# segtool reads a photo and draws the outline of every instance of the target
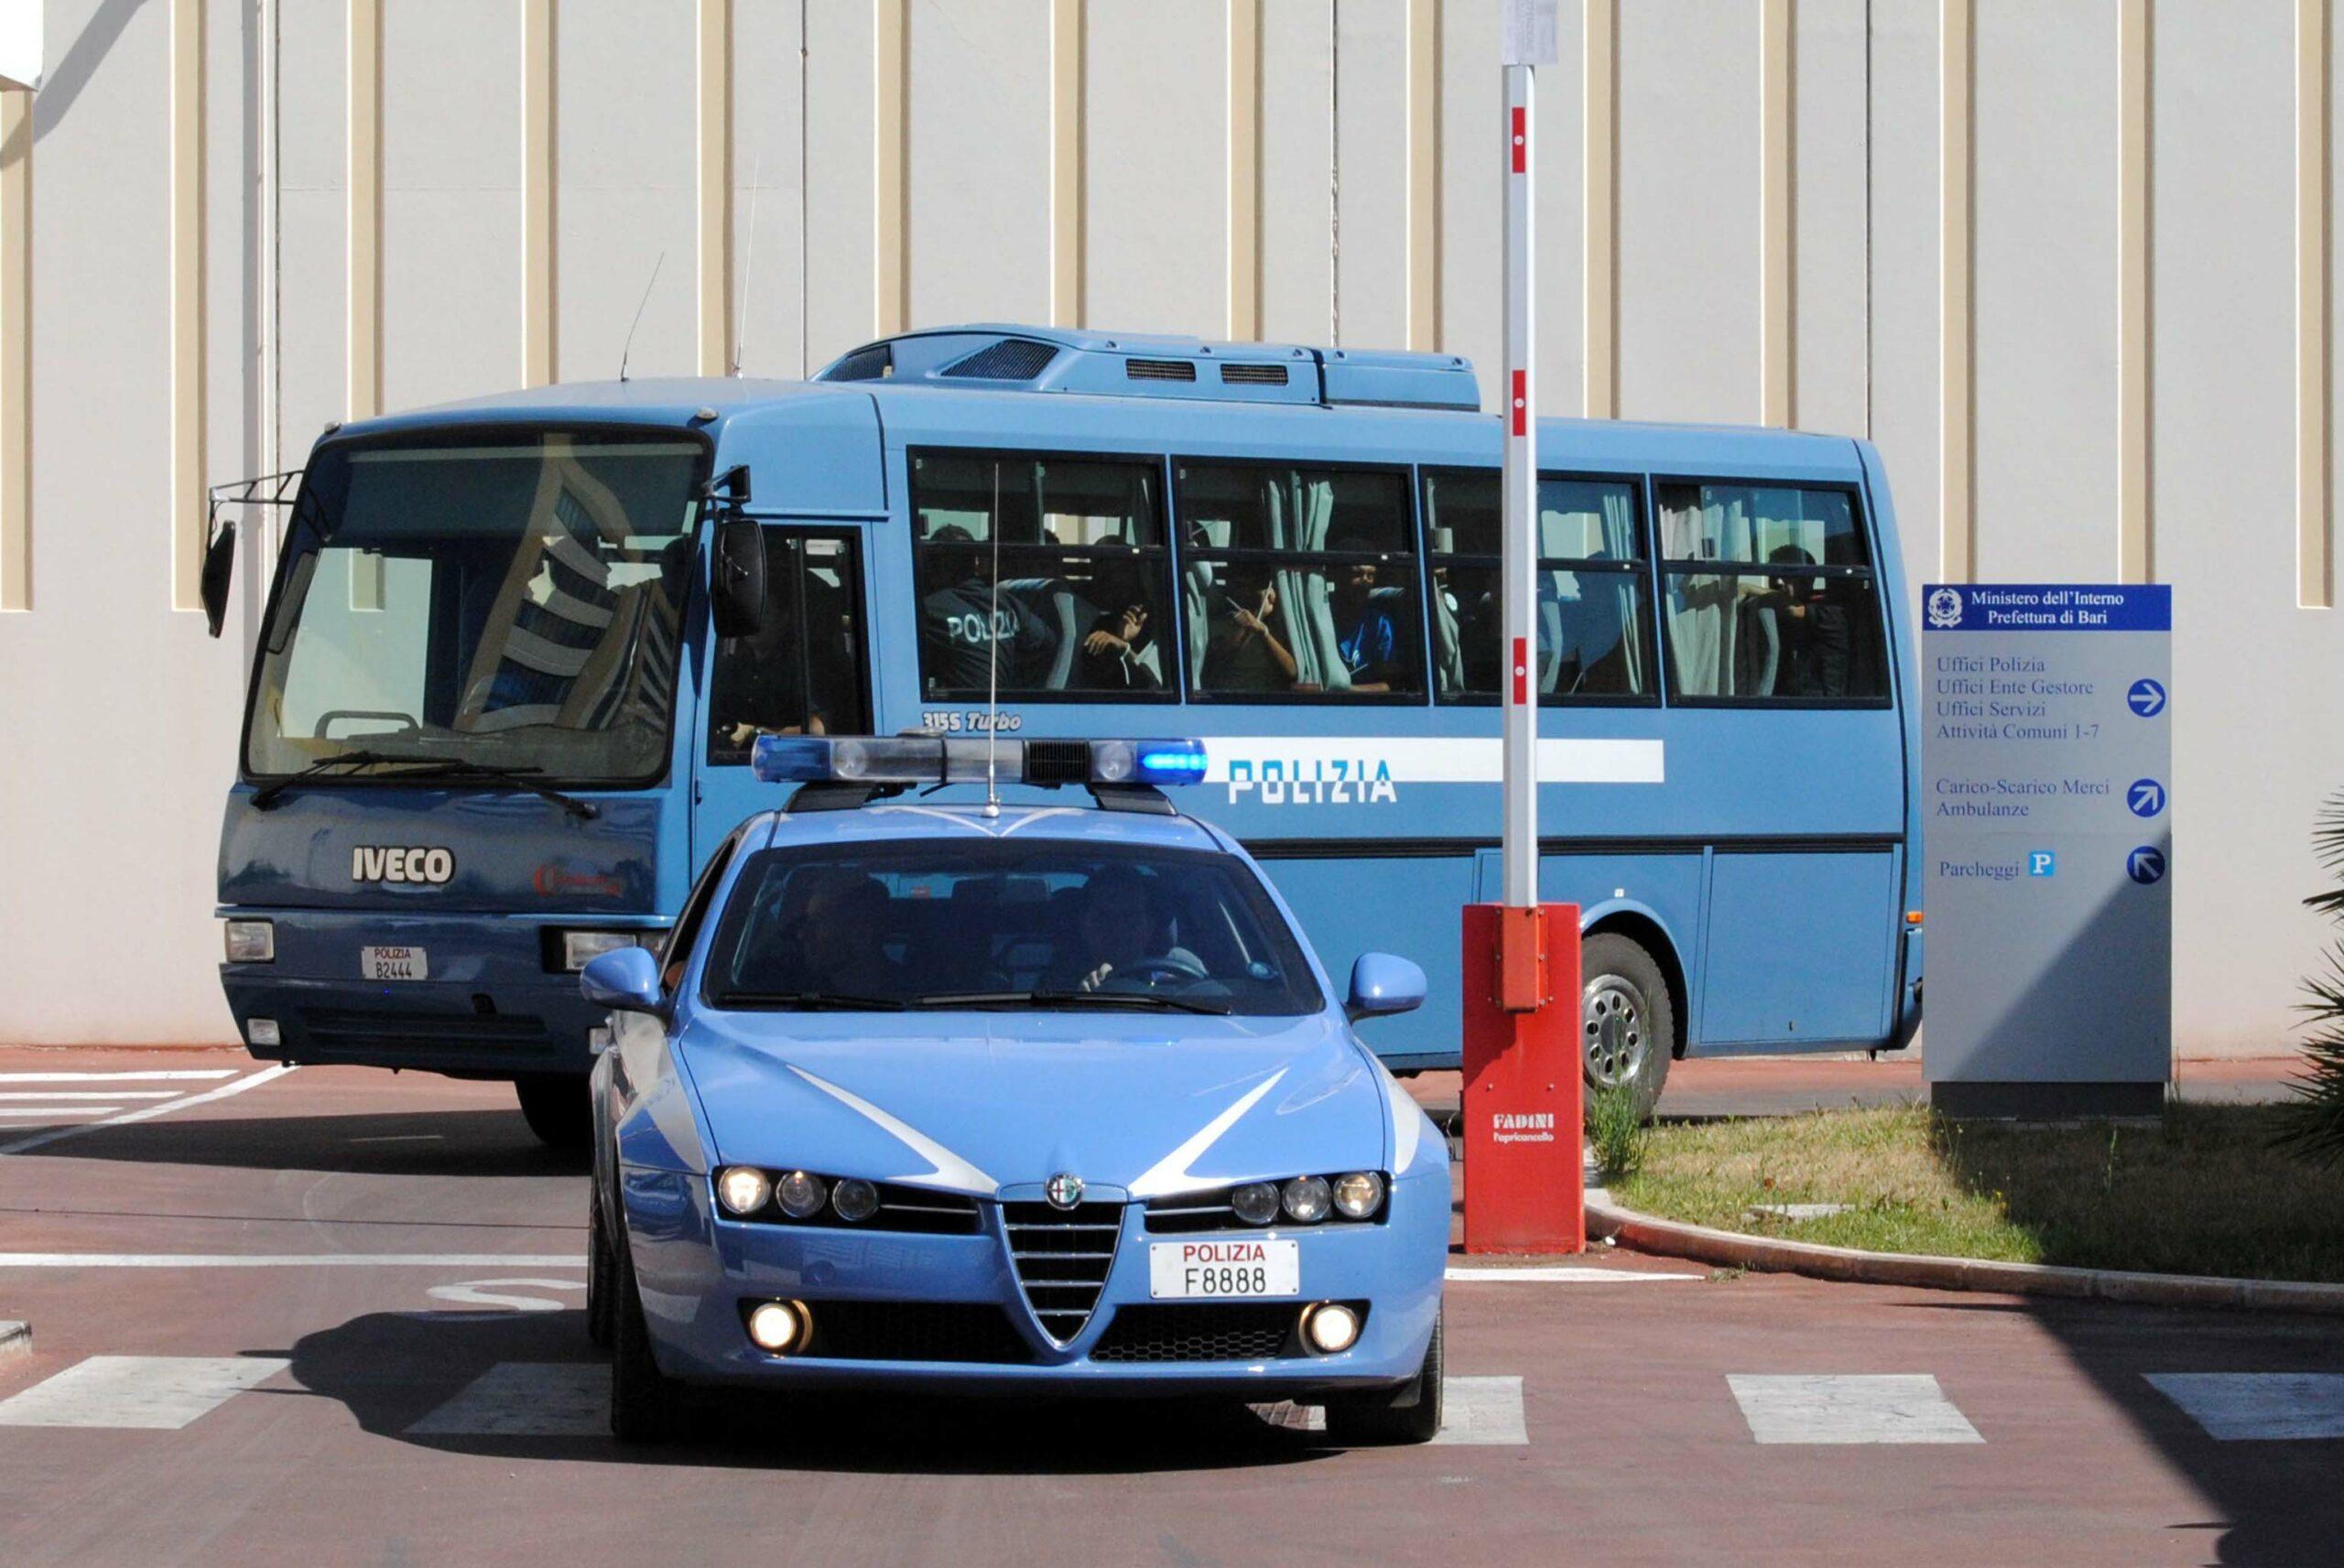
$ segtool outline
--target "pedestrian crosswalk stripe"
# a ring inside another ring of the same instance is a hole
[[[0,1104],[0,1121],[28,1125],[45,1124],[79,1119],[113,1115],[123,1109],[122,1106],[114,1104],[36,1107]]]
[[[612,1374],[607,1364],[569,1363],[499,1363],[407,1429],[410,1434],[520,1437],[563,1437],[608,1435]]]
[[[184,1091],[162,1089],[130,1089],[110,1087],[105,1088],[77,1090],[0,1090],[0,1109],[32,1109],[37,1108],[20,1102],[43,1102],[43,1109],[51,1102],[76,1102],[168,1099]]]
[[[184,1427],[235,1395],[288,1368],[286,1359],[251,1357],[206,1357],[137,1356],[93,1356],[0,1402],[0,1426],[175,1430]]]
[[[1944,1394],[1932,1375],[1729,1375],[1727,1380],[1754,1441],[1765,1444],[1972,1444],[1984,1439]]]
[[[233,1076],[235,1068],[197,1070],[186,1069],[126,1072],[68,1071],[20,1071],[0,1072],[0,1084],[87,1082],[114,1081],[186,1081],[216,1080]]]
[[[2282,1373],[2150,1373],[2144,1379],[2187,1414],[2217,1442],[2344,1439],[2344,1374]]]

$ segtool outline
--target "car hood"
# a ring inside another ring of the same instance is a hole
[[[1076,1173],[1099,1195],[1150,1196],[1256,1179],[1384,1166],[1387,1081],[1332,1017],[1223,1019],[922,1013],[914,1035],[896,1015],[802,1014],[701,1018],[685,1033],[683,1054],[713,1139],[713,1159],[993,1195],[1036,1185],[1058,1172]]]

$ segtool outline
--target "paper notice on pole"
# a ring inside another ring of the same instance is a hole
[[[1503,16],[1503,63],[1506,65],[1535,65],[1554,63],[1557,58],[1557,0],[1505,0]]]

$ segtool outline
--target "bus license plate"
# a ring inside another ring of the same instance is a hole
[[[423,980],[429,978],[428,957],[424,949],[415,946],[365,946],[361,949],[362,977],[370,980]]]
[[[1300,1294],[1298,1244],[1296,1240],[1222,1240],[1151,1244],[1151,1296],[1156,1299],[1280,1297]]]

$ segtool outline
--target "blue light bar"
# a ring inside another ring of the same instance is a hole
[[[763,783],[827,783],[908,785],[983,782],[990,774],[1007,784],[1174,786],[1202,783],[1208,763],[1202,741],[1193,739],[1036,740],[1030,759],[1027,741],[942,737],[779,736],[758,736],[752,752],[752,772]]]

